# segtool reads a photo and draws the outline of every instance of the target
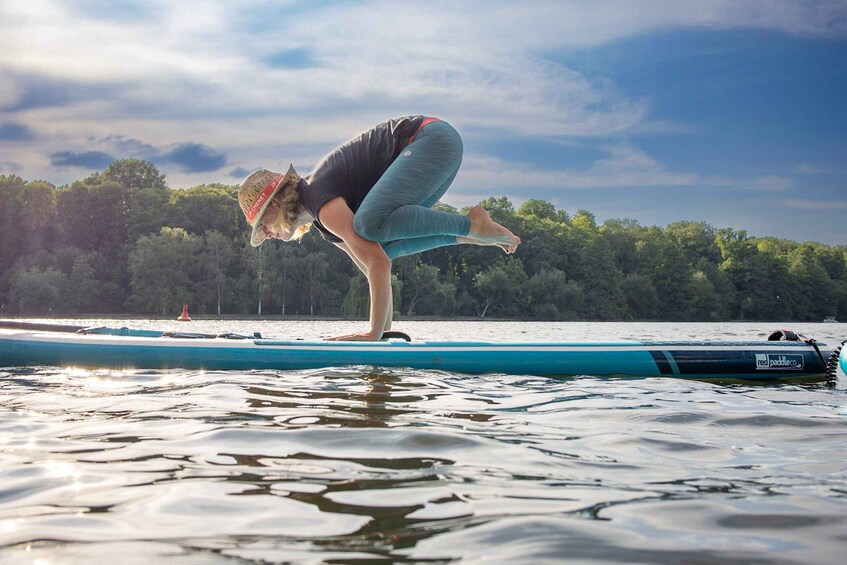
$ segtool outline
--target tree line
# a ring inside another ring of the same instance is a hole
[[[129,159],[116,161],[105,170],[63,187],[13,176],[0,176],[0,312],[6,315],[108,315],[129,314],[171,317],[187,302],[195,315],[274,315],[367,318],[368,307],[367,282],[344,254],[312,232],[299,243],[269,242],[256,249],[249,245],[249,230],[237,203],[235,186],[212,184],[177,190],[169,188],[163,175],[149,162]],[[571,215],[542,200],[529,200],[516,209],[508,199],[491,197],[481,203],[494,219],[521,236],[523,242],[516,254],[507,256],[494,247],[451,246],[395,260],[393,280],[396,316],[483,317],[548,320],[638,320],[705,321],[744,320],[819,321],[827,315],[847,319],[847,247],[749,236],[744,230],[718,229],[704,222],[678,221],[665,227],[645,226],[632,219],[610,219],[599,225],[591,212],[582,209]],[[459,211],[439,203],[442,210]]]

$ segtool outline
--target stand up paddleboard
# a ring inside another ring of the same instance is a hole
[[[590,375],[735,380],[819,380],[826,377],[829,365],[838,365],[838,360],[826,359],[830,352],[827,346],[785,330],[774,332],[767,341],[624,341],[551,343],[411,341],[405,334],[393,333],[381,342],[344,342],[313,340],[283,340],[233,334],[214,335],[117,328],[92,328],[0,321],[0,342],[0,367],[63,366],[102,368],[237,370],[289,370],[352,366],[400,367],[476,374],[483,373],[552,376]]]

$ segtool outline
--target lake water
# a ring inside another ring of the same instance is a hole
[[[348,368],[326,370],[233,372],[72,370],[44,367],[35,369],[0,369],[0,563],[229,563],[272,562],[545,563],[841,563],[847,546],[847,380],[842,374],[833,385],[725,385],[669,379],[549,378],[499,375],[469,376],[433,371]],[[834,346],[847,338],[847,324],[644,324],[400,321],[394,327],[419,339],[558,341],[622,338],[669,339],[757,339],[784,325]],[[97,324],[205,332],[261,332],[267,337],[322,337],[358,330],[363,322],[171,321],[59,320],[71,324]]]

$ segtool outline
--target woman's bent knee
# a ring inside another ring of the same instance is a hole
[[[372,241],[378,241],[381,222],[371,213],[366,210],[361,209],[354,215],[353,222],[353,227],[356,233],[363,238]]]

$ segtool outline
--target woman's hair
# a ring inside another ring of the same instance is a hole
[[[306,210],[302,200],[299,188],[301,179],[295,178],[290,181],[280,190],[276,196],[280,205],[280,221],[286,229],[290,228]],[[309,230],[312,224],[307,224],[296,228],[292,235],[291,240],[300,240]]]
[[[289,241],[294,241],[299,240],[311,229],[311,224],[300,225],[293,233]]]

